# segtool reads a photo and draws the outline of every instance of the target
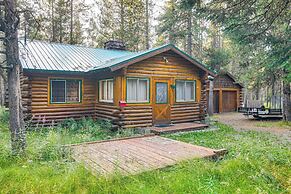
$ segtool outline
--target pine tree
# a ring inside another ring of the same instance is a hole
[[[25,7],[25,10],[29,10],[29,14],[25,17],[22,18],[22,22],[20,26],[20,34],[24,36],[25,34],[28,38],[33,39],[44,40],[54,42],[61,42],[66,43],[77,44],[82,43],[84,39],[82,30],[83,26],[80,20],[80,16],[87,11],[87,7],[84,2],[84,0],[46,0],[42,1],[34,0],[20,0],[18,4],[19,7]]]
[[[100,13],[98,16],[99,25],[98,30],[98,35],[97,40],[98,46],[103,46],[104,42],[105,42],[111,39],[115,39],[123,41],[126,45],[128,49],[134,51],[143,50],[147,47],[145,34],[146,28],[146,18],[145,3],[141,0],[120,0],[116,1],[110,0],[100,0],[99,7],[100,5]]]

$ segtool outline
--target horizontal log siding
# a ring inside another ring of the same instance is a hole
[[[106,120],[110,120],[114,122],[117,122],[115,121],[119,120],[120,115],[119,107],[116,106],[112,104],[108,103],[97,103],[95,106],[95,118],[106,119]]]
[[[202,116],[200,112],[200,103],[189,103],[187,104],[176,104],[172,106],[171,107],[171,119],[172,123],[180,123],[187,122],[200,121],[202,118]]]
[[[29,78],[30,88],[29,86],[30,102],[30,111],[31,119],[30,123],[32,126],[39,125],[49,126],[62,121],[69,118],[79,119],[83,117],[91,117],[95,116],[95,102],[96,94],[95,96],[96,88],[96,82],[90,79],[79,77],[56,76],[59,78],[70,78],[83,79],[83,90],[82,103],[70,104],[49,104],[49,95],[48,97],[49,90],[48,85],[49,77],[53,76],[30,76]]]
[[[204,120],[207,113],[207,94],[206,89],[207,85],[208,75],[209,74],[205,73],[202,75],[201,82],[201,91],[200,108],[200,112],[201,120]]]
[[[148,105],[149,106],[128,106],[121,110],[121,116],[119,122],[119,126],[123,128],[132,128],[147,127],[152,126],[152,107]]]
[[[198,77],[198,70],[195,66],[176,54],[174,54],[170,52],[171,53],[167,53],[161,54],[128,67],[126,76],[150,77],[152,76],[159,77],[163,77],[181,79],[193,79]],[[168,62],[165,62],[164,58],[165,56]]]
[[[31,117],[31,84],[29,78],[30,77],[25,76],[22,74],[21,73],[20,82],[21,90],[22,102],[24,117],[25,121],[29,120]]]
[[[197,87],[196,91],[197,103],[189,103],[181,104],[175,102],[175,90],[171,89],[170,94],[171,115],[171,119],[172,123],[178,123],[196,121],[202,120],[204,118],[205,110],[205,101],[206,97],[205,90],[204,74],[194,65],[178,55],[172,52],[167,52],[150,58],[141,62],[128,66],[127,70],[125,74],[126,77],[146,77],[152,79],[153,77],[166,78],[170,78],[171,84],[175,84],[175,80],[196,80]],[[142,127],[151,126],[153,121],[152,118],[152,110],[154,105],[152,103],[152,96],[150,99],[151,101],[148,105],[140,105],[128,104],[125,110],[130,110],[133,112],[130,114],[125,114],[124,119],[125,127]],[[150,93],[152,95],[154,86],[151,84]],[[167,61],[166,63],[164,58],[165,56]],[[134,112],[135,109],[138,112]],[[124,93],[126,92],[124,89]]]

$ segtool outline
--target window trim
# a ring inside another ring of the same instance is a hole
[[[146,77],[126,77],[125,83],[126,87],[125,86],[126,98],[126,102],[129,104],[149,104],[150,102],[150,90],[151,92],[150,87],[151,87],[150,82],[150,78]],[[128,91],[127,93],[128,85],[128,79],[136,79],[140,80],[138,79],[146,80],[148,85],[147,90],[147,100],[145,101],[128,101]]]
[[[49,84],[49,90],[48,101],[50,105],[58,105],[81,104],[83,103],[83,87],[83,79],[77,78],[48,78]],[[71,80],[78,81],[79,83],[79,101],[77,102],[66,102],[66,93],[67,95],[66,86],[67,88],[66,82],[67,80]],[[54,81],[64,81],[65,83],[65,102],[52,102],[52,82]]]
[[[100,102],[113,103],[114,101],[114,78],[111,78],[107,79],[103,79],[98,81],[98,101]],[[112,81],[113,83],[112,93],[113,99],[111,100],[105,100],[101,99],[101,94],[100,89],[101,91],[101,85],[102,81],[107,81],[105,82]]]
[[[176,85],[175,90],[175,102],[180,103],[195,102],[197,101],[196,92],[197,94],[197,81],[195,80],[175,80],[175,87]],[[178,82],[181,81],[185,82],[184,88],[185,86],[186,88],[186,83],[189,82],[194,83],[194,95],[193,93],[194,99],[192,100],[177,100],[177,82]]]

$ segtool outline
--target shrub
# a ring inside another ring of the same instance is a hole
[[[4,107],[0,107],[0,123],[6,125],[8,124],[9,120],[9,113]]]

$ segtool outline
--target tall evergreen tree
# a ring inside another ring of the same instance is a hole
[[[54,42],[61,42],[74,44],[78,44],[83,42],[82,24],[80,18],[83,13],[87,11],[87,7],[84,0],[46,0],[42,1],[32,0],[19,0],[19,7],[25,7],[25,9],[29,11],[28,17],[23,17],[22,21],[20,28],[20,32],[23,36],[26,32],[27,37],[31,39],[36,39],[49,41]]]
[[[215,1],[210,1],[207,5],[205,10],[210,19],[224,26],[224,31],[236,42],[243,45],[251,45],[255,44],[260,48],[264,62],[263,66],[266,71],[268,69],[276,72],[281,75],[283,83],[283,92],[284,96],[283,101],[283,109],[284,111],[283,116],[285,120],[291,120],[291,105],[290,82],[291,72],[289,55],[290,57],[290,44],[288,44],[290,37],[290,0],[259,1],[255,1],[247,0],[238,2],[233,0],[217,0]]]
[[[127,48],[134,51],[143,50],[147,47],[145,32],[146,30],[146,6],[144,0],[118,0],[116,1],[112,0],[100,0],[99,7],[100,5],[100,13],[98,17],[99,23],[98,32],[98,36],[97,41],[99,46],[103,46],[104,42],[105,42],[111,39],[117,39],[125,42]]]
[[[202,37],[203,31],[203,24],[202,26],[203,20],[199,16],[197,11],[200,6],[200,1],[196,1],[194,2],[190,1],[174,0],[170,0],[166,2],[164,9],[164,13],[159,17],[159,26],[157,31],[159,38],[168,42],[175,44],[180,47],[184,49],[188,54],[193,55],[200,59],[203,59],[203,35]]]

